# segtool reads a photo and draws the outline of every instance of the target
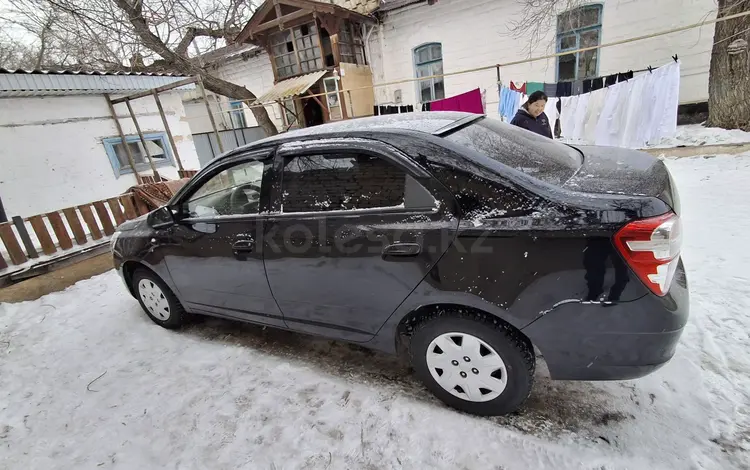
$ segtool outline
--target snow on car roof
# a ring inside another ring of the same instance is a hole
[[[409,112],[411,113],[395,114],[360,118],[324,124],[283,133],[254,142],[247,147],[242,148],[254,147],[277,141],[293,141],[297,138],[302,138],[349,132],[365,132],[376,129],[399,129],[417,131],[430,134],[461,119],[472,115],[468,113],[454,112]]]

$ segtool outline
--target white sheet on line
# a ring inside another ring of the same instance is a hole
[[[651,73],[645,73],[625,82],[621,82],[593,92],[561,99],[561,124],[562,136],[567,139],[589,144],[639,148],[645,146],[648,142],[671,136],[676,132],[677,110],[679,95],[679,62],[673,62],[656,69]]]

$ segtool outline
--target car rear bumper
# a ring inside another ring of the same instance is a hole
[[[568,380],[616,380],[637,378],[648,374],[662,366],[673,356],[688,317],[689,309],[689,298],[683,265],[681,261],[669,292],[665,297],[648,294],[634,301],[609,304],[599,303],[571,302],[558,306],[523,329],[532,342],[542,353],[553,379]]]

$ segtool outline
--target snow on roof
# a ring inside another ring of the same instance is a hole
[[[388,11],[396,9],[416,3],[420,3],[428,0],[381,0],[380,2],[379,11]]]
[[[222,60],[227,60],[248,54],[252,56],[265,52],[263,48],[254,44],[242,43],[236,43],[207,52],[197,57],[198,60],[205,64],[210,64],[218,62]]]
[[[147,90],[179,81],[188,77],[185,75],[177,75],[169,73],[130,72],[85,71],[67,70],[9,70],[0,68],[0,97],[20,97],[117,93]],[[195,85],[187,85],[180,90],[194,89]]]

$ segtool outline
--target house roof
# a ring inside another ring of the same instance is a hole
[[[327,70],[321,70],[315,72],[280,81],[272,88],[261,96],[257,98],[256,103],[268,103],[305,93],[308,89],[327,73]]]
[[[0,97],[17,97],[120,93],[148,90],[182,80],[188,76],[166,73],[120,72],[57,70],[9,70],[0,68]],[[178,88],[182,90],[194,89],[195,85],[188,85]]]
[[[379,0],[328,0],[328,2],[332,3],[350,10],[357,12],[361,14],[369,14],[379,8],[381,1]]]
[[[393,10],[413,4],[426,2],[428,0],[380,0],[380,5],[378,11],[383,12]]]
[[[264,49],[254,44],[242,43],[237,43],[215,49],[195,57],[204,64],[212,64],[222,60],[228,60],[240,56],[244,56],[248,54],[252,56],[264,52]]]
[[[335,3],[344,3],[349,0],[331,0],[327,1],[304,0],[266,0],[262,5],[258,7],[243,29],[235,39],[236,44],[245,42],[261,30],[266,31],[296,20],[309,14],[325,14],[350,19],[361,22],[374,22],[373,18],[341,6]],[[287,14],[279,13],[283,11],[282,5],[296,11]],[[262,22],[271,14],[277,14],[275,18],[268,21]],[[366,0],[358,0],[362,2]]]

